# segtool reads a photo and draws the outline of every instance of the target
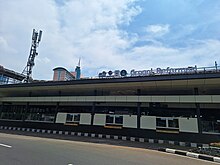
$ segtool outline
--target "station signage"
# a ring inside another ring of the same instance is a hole
[[[172,74],[182,74],[195,72],[197,71],[197,67],[195,66],[196,67],[180,68],[172,68],[168,67],[165,69],[157,68],[153,70],[152,68],[149,70],[145,70],[137,71],[133,69],[132,71],[131,69],[130,75],[131,77],[136,76],[142,76],[157,75]]]
[[[109,72],[104,71],[98,74],[100,75],[97,75],[101,78],[108,77],[112,78],[110,77],[114,78],[127,77],[128,74],[126,70],[117,70],[113,71],[107,71]]]
[[[101,78],[112,78],[129,77],[147,76],[155,75],[159,75],[176,74],[180,74],[193,73],[197,72],[197,66],[193,67],[183,68],[172,68],[168,67],[164,69],[160,68],[152,69],[152,68],[149,70],[134,70],[134,69],[130,71],[130,75],[126,70],[122,70],[108,71],[109,72],[104,71],[98,74],[100,75],[97,75]]]

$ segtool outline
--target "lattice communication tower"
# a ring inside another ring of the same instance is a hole
[[[26,79],[25,77],[24,82],[28,83],[32,81],[33,80],[32,78],[32,74],[33,66],[35,65],[34,61],[36,56],[38,55],[37,50],[37,48],[39,45],[40,40],[41,42],[42,32],[40,29],[39,32],[34,29],[33,28],[32,41],[29,57],[27,63],[27,64],[22,73],[26,75]]]

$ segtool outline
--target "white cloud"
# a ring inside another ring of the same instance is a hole
[[[169,33],[170,29],[169,30],[170,26],[171,25],[166,24],[164,25],[148,25],[146,28],[146,32],[153,35],[160,36],[164,35],[165,34]]]
[[[63,1],[62,5],[58,5],[52,0],[39,0],[36,4],[35,0],[20,0],[19,3],[15,1],[1,1],[0,10],[0,59],[1,65],[17,71],[22,71],[26,64],[30,48],[32,29],[34,28],[43,30],[43,37],[38,49],[39,54],[36,58],[35,66],[33,72],[33,77],[39,79],[52,79],[53,69],[58,66],[66,67],[69,70],[74,70],[81,56],[82,72],[85,76],[93,76],[100,71],[107,69],[145,69],[159,67],[178,67],[198,64],[203,65],[211,64],[216,60],[220,62],[220,41],[212,39],[200,40],[187,40],[187,44],[182,47],[169,47],[168,44],[156,39],[165,37],[172,32],[174,39],[177,34],[172,31],[171,25],[167,24],[156,24],[148,25],[145,29],[147,37],[136,34],[131,34],[121,27],[130,25],[136,16],[142,12],[141,8],[135,4],[136,0],[119,0],[115,1],[105,0],[95,0],[91,1],[85,0],[73,0]],[[197,28],[189,24],[186,28],[184,34],[189,34]],[[152,44],[145,44],[138,46],[138,41],[146,41],[146,37]],[[177,38],[182,37],[180,33]]]
[[[44,58],[38,57],[37,56],[36,61],[41,63],[46,64],[50,63],[51,60],[47,57],[42,57]]]
[[[166,66],[175,67],[179,67],[199,65],[200,67],[203,66],[212,66],[214,65],[214,61],[220,62],[220,54],[219,56],[220,48],[220,41],[218,40],[191,40],[186,47],[180,48],[173,48],[164,46],[160,46],[156,45],[154,46],[144,45],[146,46],[138,47],[134,48],[130,56],[133,60],[134,58],[138,59],[136,65],[140,69],[146,68],[145,69],[160,67],[168,67]]]
[[[14,48],[9,47],[8,42],[7,44],[7,40],[0,36],[0,49],[2,53],[4,52],[5,53],[9,52],[12,53],[16,52]]]
[[[70,70],[73,70],[77,63],[79,57],[82,57],[82,65],[83,69],[91,70],[103,65],[105,61],[105,67],[116,67],[118,63],[120,65],[125,58],[120,56],[120,53],[131,45],[135,38],[129,38],[126,32],[119,29],[119,25],[128,25],[136,15],[140,13],[141,9],[137,6],[135,6],[135,0],[121,0],[115,1],[95,0],[91,1],[83,0],[74,0],[66,1],[60,6],[56,4],[54,0],[39,0],[37,3],[33,0],[22,0],[18,2],[12,1],[2,1],[0,9],[0,21],[1,25],[0,30],[0,37],[6,39],[3,41],[9,45],[7,46],[16,50],[15,52],[4,51],[4,56],[7,56],[7,60],[3,58],[2,47],[0,47],[2,65],[18,71],[24,69],[29,53],[31,38],[32,28],[41,29],[43,32],[43,37],[38,49],[40,55],[36,57],[36,63],[33,72],[33,77],[36,78],[48,79],[52,78],[52,69],[57,66],[63,66]],[[18,62],[15,64],[10,60],[18,58]]]

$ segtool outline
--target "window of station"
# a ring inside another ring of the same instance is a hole
[[[107,115],[106,118],[106,124],[121,125],[123,124],[123,116],[121,115]]]
[[[76,114],[78,115],[74,115],[74,120],[75,122],[79,122],[80,120],[80,114]]]
[[[51,107],[37,106],[31,106],[27,111],[25,115],[25,120],[29,121],[33,121],[48,122],[53,122],[55,117],[55,107]]]
[[[158,118],[157,117],[156,122],[157,127],[166,127],[166,118]]]
[[[114,116],[107,115],[106,118],[106,123],[112,123],[110,124],[114,123]]]
[[[166,128],[175,128],[173,129],[179,128],[179,124],[178,119],[172,118],[166,118],[162,117],[164,118],[157,118],[156,121],[156,127],[157,127],[161,128],[159,127]]]
[[[1,119],[14,120],[18,120],[35,121],[48,122],[52,122],[54,121],[55,111],[55,107],[34,106],[29,106],[29,108],[28,109],[26,105],[4,105],[4,107],[0,116]]]
[[[202,121],[202,131],[205,133],[216,133],[220,134],[220,120],[215,120],[217,121]]]
[[[179,128],[179,126],[178,119],[168,119],[168,127],[175,128]]]
[[[67,114],[66,121],[68,122],[73,120],[73,114]]]
[[[66,122],[69,123],[74,123],[78,124],[80,120],[80,114],[67,114],[66,118]]]
[[[3,109],[2,110],[0,115],[0,119],[13,120],[22,120],[23,114],[23,112],[25,108],[25,106],[21,105],[18,106],[14,105],[4,105]]]
[[[202,131],[205,133],[215,133],[220,134],[220,111],[219,111],[220,109],[201,109],[201,117]]]
[[[115,116],[115,124],[123,124],[123,116]]]

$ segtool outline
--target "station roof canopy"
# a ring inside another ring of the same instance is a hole
[[[115,78],[89,79],[84,79],[68,81],[50,81],[31,83],[9,84],[0,86],[0,97],[9,96],[13,93],[25,93],[32,92],[41,94],[41,92],[54,93],[58,91],[65,92],[69,92],[73,91],[84,92],[95,90],[135,90],[139,89],[144,90],[148,89],[149,90],[183,90],[197,88],[202,88],[203,90],[207,90],[211,89],[220,92],[219,85],[220,87],[220,72],[213,73],[199,73],[189,74],[167,75],[157,75],[153,76],[133,77]]]

